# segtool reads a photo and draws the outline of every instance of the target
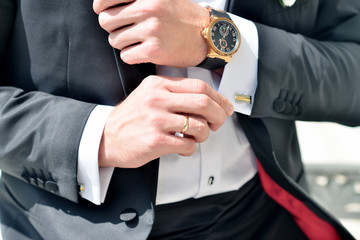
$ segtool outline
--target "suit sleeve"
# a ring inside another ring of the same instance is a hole
[[[267,25],[256,23],[259,39],[258,85],[252,113],[252,117],[272,117],[291,120],[322,121],[330,121],[353,126],[359,125],[360,121],[360,35],[358,29],[360,29],[360,1],[346,0],[341,1],[333,0],[327,1],[319,1],[313,31],[306,30],[306,34],[284,30]]]
[[[85,123],[94,106],[94,105],[37,91],[28,92],[8,85],[2,72],[0,75],[0,165],[3,175],[10,175],[35,186],[76,202],[78,198],[77,175],[77,158],[79,143]],[[16,1],[8,0],[2,0],[0,4],[0,62],[4,61],[16,14]]]

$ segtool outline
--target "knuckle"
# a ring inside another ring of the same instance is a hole
[[[99,0],[94,0],[94,1],[92,6],[95,13],[99,14],[101,11],[101,3],[100,5],[101,1]]]
[[[223,125],[225,123],[226,119],[226,115],[225,113],[221,111],[220,113],[219,111],[217,122],[214,124],[219,127]]]
[[[156,80],[157,76],[155,75],[150,75],[145,78],[143,80],[141,84],[147,84],[145,85],[150,84]]]
[[[215,124],[214,122],[214,127],[216,130],[214,131],[218,130],[218,128],[224,124],[226,120],[226,116],[225,113],[221,113],[220,115],[219,113],[219,118],[217,122]]]
[[[206,110],[204,109],[208,108],[209,104],[210,104],[210,100],[208,96],[203,94],[200,94],[197,101],[198,106],[200,110]]]
[[[218,99],[218,104],[223,108],[225,108],[227,104],[223,96],[220,96]]]
[[[113,45],[110,44],[111,46],[120,50],[123,50],[120,53],[121,59],[126,63],[130,65],[136,64],[140,63],[140,61],[137,57],[136,55],[135,55],[131,52],[127,51],[127,49],[124,49],[124,47],[120,45],[120,41],[119,40],[115,40],[117,41],[113,43]]]
[[[146,46],[144,51],[142,54],[146,56],[148,58],[154,59],[158,59],[162,54],[162,45],[159,39],[155,38],[151,38],[153,39],[147,41],[145,44]]]
[[[146,77],[146,79],[145,77],[141,83],[141,85],[145,86],[146,87],[150,87],[153,81],[154,82],[156,80],[156,76],[152,75],[149,76]]]
[[[196,83],[195,88],[198,93],[207,93],[208,85],[204,82],[201,80],[196,80]]]
[[[104,12],[100,12],[98,18],[99,25],[104,29],[106,30],[106,29],[109,24],[109,19],[110,19],[107,13]]]
[[[196,150],[196,143],[194,142],[189,144],[188,145],[185,150],[183,154],[185,156],[189,156],[193,155]]]
[[[160,129],[164,124],[161,116],[158,115],[160,114],[156,114],[152,113],[153,114],[149,114],[147,122],[151,124],[154,129],[155,127],[154,131],[159,131]]]
[[[161,87],[164,83],[164,79],[161,77],[155,75],[151,75],[147,77],[141,82],[145,85],[150,89],[157,89]]]
[[[112,35],[114,34],[109,34],[108,39],[109,44],[113,47],[117,47],[115,46],[118,45],[118,39],[114,36]]]
[[[163,4],[160,3],[160,1],[149,1],[148,4],[143,4],[143,6],[141,10],[142,13],[148,16],[156,16],[162,13],[163,11]]]
[[[196,131],[201,133],[206,131],[207,127],[204,125],[206,124],[201,121],[198,121],[196,124]]]
[[[209,136],[210,132],[209,128],[207,123],[199,122],[198,121],[196,128],[197,132],[199,133],[198,142],[203,142],[207,140]]]
[[[225,122],[227,117],[224,111],[222,111],[221,118],[220,123],[221,121],[221,125],[223,125]]]
[[[148,147],[153,151],[159,147],[160,146],[164,146],[166,142],[166,136],[163,134],[159,133],[155,133],[150,136],[148,140]]]
[[[153,18],[149,18],[146,22],[146,32],[145,34],[152,36],[157,35],[161,32],[162,28],[162,23],[159,18],[151,17]]]
[[[158,95],[153,93],[149,93],[149,94],[145,96],[144,101],[145,99],[145,105],[149,107],[154,107],[158,105],[161,101],[161,99]],[[150,117],[150,121],[153,118],[155,117]]]

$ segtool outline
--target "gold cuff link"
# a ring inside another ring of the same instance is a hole
[[[81,193],[85,191],[85,185],[81,184],[79,186],[79,192]]]
[[[244,102],[250,104],[252,103],[252,97],[248,95],[236,94],[235,95],[235,102]]]

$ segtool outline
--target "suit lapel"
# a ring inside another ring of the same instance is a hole
[[[226,3],[225,7],[225,11],[229,11],[229,7],[232,0],[227,0]]]
[[[152,64],[141,64],[131,65],[127,64],[121,60],[120,55],[120,51],[115,49],[113,49],[114,56],[116,63],[117,68],[120,81],[123,89],[124,97],[126,97],[140,84],[143,79],[150,75],[156,74],[155,73],[155,66]]]
[[[271,138],[265,125],[261,119],[249,117],[241,114],[237,114],[240,123],[249,141],[257,159],[258,169],[262,187],[267,194],[271,198],[289,212],[293,217],[295,221],[309,239],[320,239],[324,236],[324,239],[353,239],[348,231],[334,218],[315,202],[311,198],[304,190],[300,188],[294,180],[289,177],[279,166],[272,148]]]
[[[120,50],[113,49],[114,57],[116,62],[119,78],[123,89],[124,99],[141,83],[143,79],[150,75],[156,74],[155,65],[147,63],[148,64],[141,64],[131,65],[127,64],[120,59]],[[152,161],[140,168],[141,174],[145,179],[145,181],[148,186],[150,193],[153,204],[156,200],[157,181],[158,177],[159,159],[157,159]]]
[[[257,22],[261,19],[264,8],[265,10],[266,1],[264,0],[228,0],[227,2],[226,9],[228,12],[233,13],[244,18]],[[271,1],[275,1],[277,0],[273,0]]]

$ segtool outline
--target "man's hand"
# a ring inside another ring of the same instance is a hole
[[[99,155],[99,166],[110,166],[126,168],[130,168],[139,167],[154,159],[166,154],[175,153],[186,156],[192,155],[196,147],[196,142],[203,142],[208,138],[210,129],[216,131],[225,121],[226,117],[233,113],[233,107],[226,98],[216,92],[208,85],[200,80],[185,78],[174,78],[159,76],[149,76],[120,104],[111,112],[106,123],[100,146]],[[189,127],[184,137],[175,136],[175,132],[179,132],[183,129],[185,122],[185,115],[189,115]]]
[[[177,67],[190,67],[195,66],[202,62],[206,57],[207,53],[207,45],[201,34],[201,30],[209,24],[209,14],[208,10],[189,0],[94,0],[93,5],[94,10],[99,16],[99,22],[102,28],[109,32],[109,43],[115,48],[121,50],[121,57],[123,61],[129,64],[134,64],[150,62],[156,64]]]

